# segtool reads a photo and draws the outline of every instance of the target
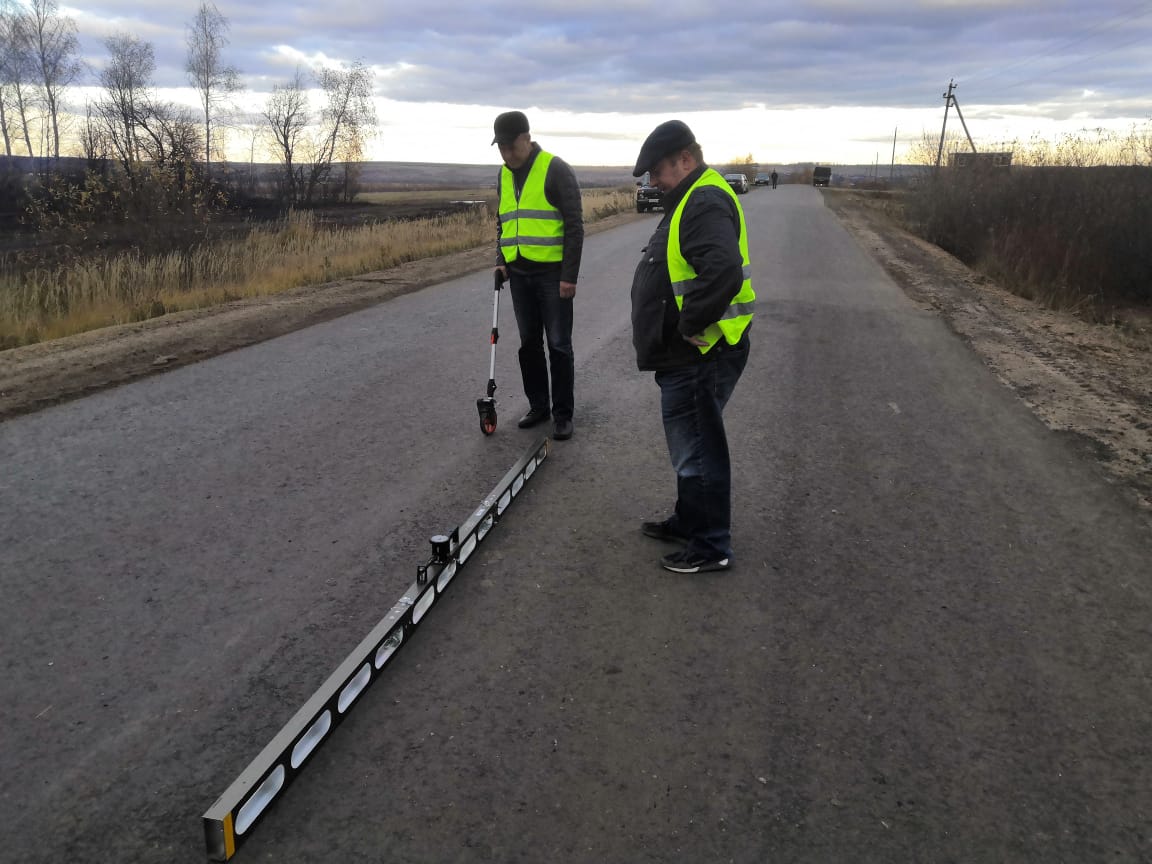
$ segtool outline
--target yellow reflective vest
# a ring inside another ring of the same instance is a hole
[[[564,224],[561,213],[547,198],[545,192],[545,179],[553,155],[540,150],[517,197],[512,171],[506,166],[502,167],[500,175],[499,217],[500,229],[500,249],[505,262],[512,262],[519,257],[538,262],[561,262],[563,255]]]
[[[743,282],[740,289],[719,321],[708,326],[699,336],[708,343],[704,346],[698,346],[701,353],[707,353],[722,337],[731,345],[736,345],[751,322],[754,312],[755,293],[752,286],[746,227],[744,213],[732,189],[719,173],[709,167],[684,195],[671,218],[668,236],[667,255],[668,271],[678,309],[683,310],[684,296],[693,289],[697,274],[681,253],[679,227],[685,205],[695,190],[704,186],[716,186],[724,189],[734,202],[740,219],[739,247],[742,259]]]

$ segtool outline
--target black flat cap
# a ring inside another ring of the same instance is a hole
[[[656,163],[669,154],[690,147],[696,140],[690,128],[681,120],[670,120],[661,124],[654,129],[643,143],[633,171],[633,176],[638,177],[650,170]]]
[[[525,114],[519,111],[511,111],[500,114],[494,122],[494,137],[492,143],[510,144],[520,135],[530,131],[528,120]]]

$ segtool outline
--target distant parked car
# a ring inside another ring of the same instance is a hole
[[[832,171],[831,167],[821,166],[816,166],[813,170],[813,185],[819,187],[821,186],[826,187],[830,186],[831,175]]]
[[[770,175],[762,173],[757,173],[753,181],[753,185],[758,186],[771,184],[771,180]]]
[[[724,178],[728,183],[736,194],[746,194],[749,190],[749,184],[746,175],[739,173],[724,174]]]

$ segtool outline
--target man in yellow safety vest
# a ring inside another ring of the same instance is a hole
[[[496,267],[509,282],[521,343],[518,355],[529,410],[517,423],[523,429],[554,418],[553,438],[564,441],[573,434],[574,392],[574,357],[572,345],[573,307],[584,236],[581,193],[571,166],[532,142],[527,117],[520,111],[509,111],[498,116],[494,123],[494,139],[504,163],[499,176],[499,213]],[[548,347],[547,362],[544,351],[545,336]]]
[[[663,194],[664,214],[636,269],[631,293],[633,336],[639,370],[652,370],[661,392],[661,411],[669,453],[677,478],[677,499],[672,515],[660,522],[644,522],[640,528],[646,536],[683,545],[682,549],[661,558],[661,567],[676,573],[692,573],[727,570],[732,564],[730,458],[722,413],[747,362],[754,301],[744,212],[726,180],[704,162],[702,151],[689,127],[677,119],[658,125],[643,144],[632,174],[638,177],[646,173]]]

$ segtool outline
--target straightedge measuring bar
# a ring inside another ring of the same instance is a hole
[[[428,563],[418,567],[418,576],[393,607],[205,813],[203,821],[208,858],[215,861],[228,861],[271,805],[295,779],[359,697],[380,674],[421,621],[550,452],[546,436],[531,446],[466,521],[450,534],[432,537],[433,553]]]

